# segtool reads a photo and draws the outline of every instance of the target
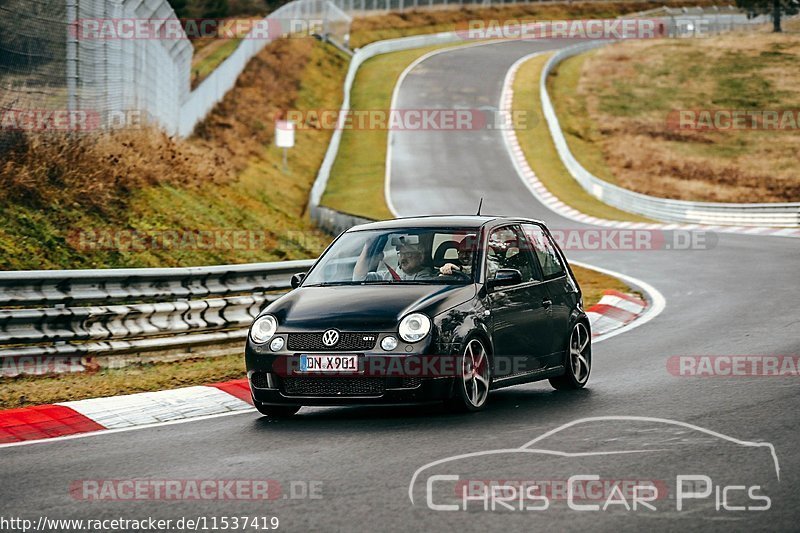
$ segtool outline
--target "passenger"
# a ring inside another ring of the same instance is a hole
[[[467,235],[457,244],[458,260],[458,264],[450,263],[444,264],[439,270],[440,274],[445,275],[452,275],[456,272],[460,272],[468,276],[472,277],[472,269],[476,238],[476,235]]]

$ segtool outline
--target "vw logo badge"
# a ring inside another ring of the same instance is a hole
[[[335,330],[331,329],[324,332],[322,337],[322,341],[325,346],[329,347],[333,347],[338,343],[339,339],[339,333]]]

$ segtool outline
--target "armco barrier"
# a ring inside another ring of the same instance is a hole
[[[314,261],[303,261],[183,268],[39,271],[0,272],[0,359],[9,357],[58,355],[63,356],[107,355],[187,348],[211,344],[242,342],[253,319],[266,305],[290,287],[290,275],[308,270]]]
[[[800,227],[800,203],[756,203],[752,204],[732,203],[697,202],[668,199],[637,193],[609,183],[593,175],[580,164],[572,153],[564,136],[547,90],[547,76],[563,60],[605,44],[590,42],[573,46],[555,53],[546,64],[540,77],[540,90],[543,112],[560,159],[570,173],[589,194],[607,204],[625,211],[645,216],[655,220],[691,224],[751,226]]]
[[[345,213],[329,208],[322,206],[317,206],[314,219],[317,226],[323,231],[333,236],[337,236],[341,233],[354,226],[375,221],[374,220]]]

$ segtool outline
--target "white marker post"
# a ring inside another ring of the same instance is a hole
[[[291,121],[280,120],[276,121],[275,130],[275,142],[276,146],[283,149],[283,172],[288,173],[287,154],[287,149],[294,147],[295,137],[295,124]]]

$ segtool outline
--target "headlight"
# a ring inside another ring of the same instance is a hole
[[[254,343],[263,344],[270,340],[276,332],[278,324],[276,319],[271,315],[266,315],[257,319],[252,326],[250,332],[250,338]]]
[[[429,318],[423,314],[419,313],[412,313],[401,320],[399,327],[399,334],[402,339],[407,342],[416,342],[424,338],[430,331],[431,327],[431,323]]]

